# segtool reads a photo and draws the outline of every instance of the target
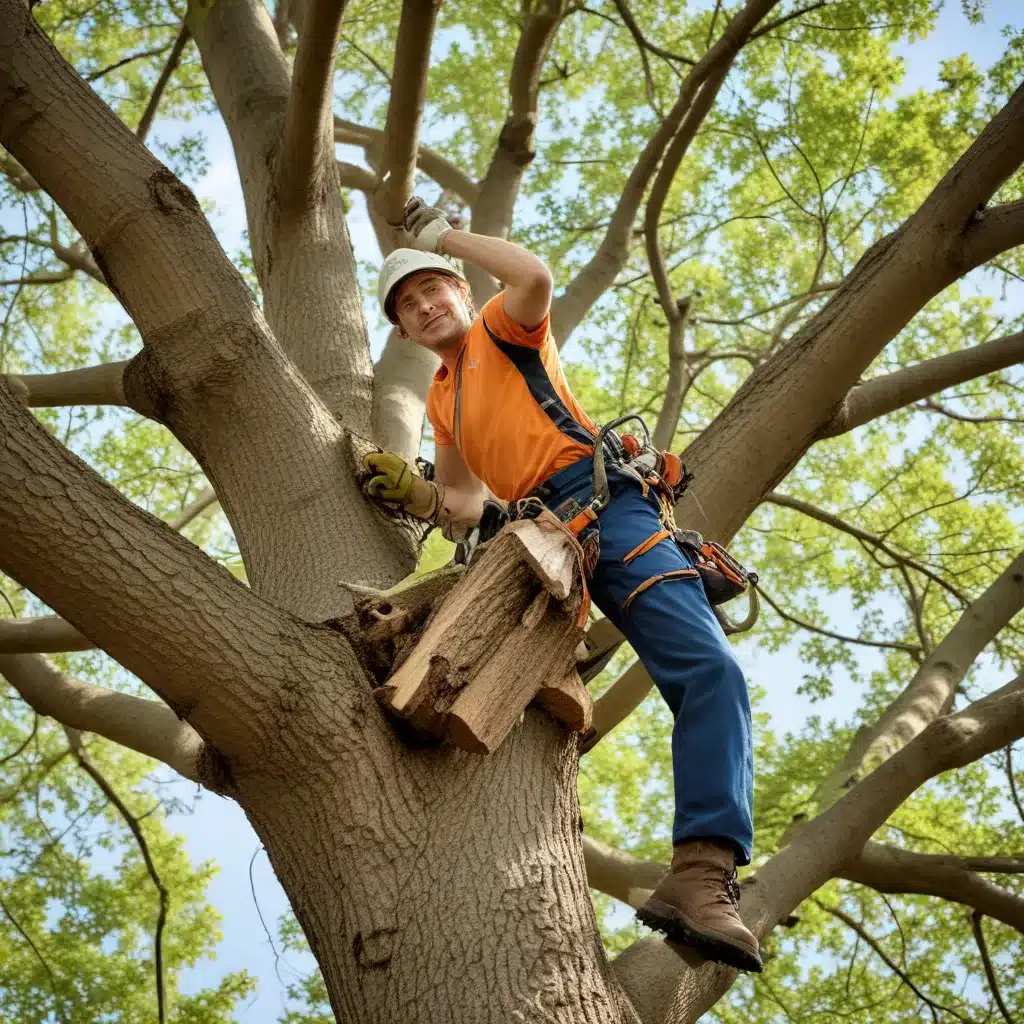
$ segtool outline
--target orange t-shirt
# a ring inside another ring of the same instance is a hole
[[[435,374],[427,394],[426,409],[437,446],[457,445],[466,465],[496,496],[508,502],[523,497],[555,472],[591,454],[596,427],[570,393],[550,330],[548,316],[534,329],[528,330],[505,314],[502,292],[488,300],[464,337],[460,354],[462,373],[459,424],[455,423],[456,374],[443,365]]]

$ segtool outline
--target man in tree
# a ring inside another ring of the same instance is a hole
[[[413,248],[395,249],[381,267],[378,292],[385,314],[404,337],[436,353],[442,361],[427,394],[427,410],[436,443],[436,480],[423,480],[401,457],[389,452],[367,455],[367,495],[413,516],[457,530],[479,521],[487,489],[508,503],[533,495],[553,510],[573,501],[586,508],[592,497],[592,457],[597,428],[570,393],[548,325],[553,282],[547,268],[536,256],[505,240],[453,230],[442,212],[413,199],[406,208],[405,227]],[[595,603],[631,643],[661,691],[675,718],[672,741],[675,803],[672,867],[638,914],[642,921],[705,957],[748,971],[761,971],[758,942],[738,917],[735,866],[749,863],[751,854],[753,769],[750,708],[745,680],[710,606],[690,556],[675,543],[661,521],[659,499],[610,456],[610,500],[591,529],[599,530],[600,548],[589,586]],[[468,284],[449,257],[471,261],[506,285],[472,318]]]

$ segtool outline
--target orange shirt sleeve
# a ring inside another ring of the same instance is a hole
[[[529,330],[508,316],[505,310],[502,290],[485,304],[481,313],[484,323],[501,341],[539,350],[543,347],[550,333],[550,314],[546,314],[540,324]]]
[[[438,391],[432,387],[428,389],[426,404],[426,411],[427,417],[432,427],[435,445],[444,446],[455,446],[455,440],[441,421],[438,406]]]

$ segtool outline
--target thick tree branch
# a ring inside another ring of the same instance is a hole
[[[877,378],[856,386],[848,394],[837,413],[822,431],[820,437],[832,437],[856,428],[879,417],[913,404],[949,388],[1003,369],[1024,362],[1024,331],[959,351],[947,354]]]
[[[394,82],[390,95],[381,150],[380,174],[383,182],[375,198],[377,208],[390,225],[401,224],[405,204],[413,192],[420,125],[425,104],[431,44],[440,0],[403,0],[397,35],[394,63]]]
[[[696,377],[696,371],[692,368],[686,351],[685,334],[692,305],[692,296],[680,301],[672,300],[667,316],[669,332],[668,345],[668,376],[665,393],[652,436],[655,446],[661,449],[670,449],[673,441],[689,386]]]
[[[0,655],[30,653],[55,653],[88,650],[96,645],[62,618],[55,616],[41,616],[26,618],[0,618]]]
[[[1024,863],[1020,859],[960,856],[918,853],[875,842],[867,842],[859,855],[841,868],[838,876],[887,894],[912,894],[927,895],[962,904],[1004,923],[1024,933],[1024,898],[1005,890],[982,876],[980,872],[1005,873],[1019,873],[1024,870]]]
[[[170,80],[178,66],[191,35],[188,25],[184,21],[171,48],[170,53],[158,79],[136,130],[136,135],[139,140],[144,142],[147,138],[163,95]]]
[[[1024,199],[1014,202],[981,209],[975,213],[965,234],[962,246],[962,257],[967,267],[980,266],[1004,252],[1024,243]]]
[[[513,60],[509,84],[509,110],[501,130],[490,164],[472,208],[471,229],[479,234],[507,237],[512,223],[514,206],[524,176],[535,156],[535,133],[541,69],[566,11],[566,0],[544,0],[533,6],[525,18]],[[497,291],[497,283],[488,275],[468,263],[466,269],[476,303],[480,306]]]
[[[47,659],[38,654],[0,655],[0,672],[36,713],[54,719],[67,728],[96,734],[166,764],[191,781],[200,781],[200,760],[205,744],[196,731],[182,720],[165,704],[92,685],[65,675]]]
[[[147,684],[206,739],[229,756],[252,757],[272,743],[272,722],[263,712],[265,703],[279,689],[282,666],[276,663],[269,637],[298,651],[315,649],[300,623],[267,604],[191,544],[119,495],[85,464],[61,446],[0,387],[0,536],[0,568],[26,587]],[[232,652],[263,651],[258,669],[250,660]],[[337,656],[348,662],[347,645],[338,638]]]
[[[603,695],[594,702],[592,724],[593,733],[587,737],[584,752],[588,752],[613,729],[630,715],[642,703],[653,685],[651,676],[640,661],[636,661],[629,669],[622,673]]]
[[[923,784],[936,775],[970,764],[1024,734],[1024,683],[1017,679],[954,715],[945,715],[934,720],[824,812],[808,822],[794,839],[744,882],[741,912],[746,925],[761,939],[789,915],[800,902],[850,865],[880,825]],[[679,959],[658,940],[645,939],[635,943],[613,963],[617,975],[646,1020],[696,1020],[725,993],[736,973],[708,963],[695,970],[680,965]]]
[[[811,799],[818,808],[827,807],[875,766],[887,758],[951,708],[957,688],[981,652],[1024,606],[1024,555],[1020,555],[977,599],[968,606],[949,633],[922,664],[904,690],[871,726],[860,730],[838,766],[817,788]]]
[[[397,452],[409,461],[418,455],[425,413],[425,394],[431,378],[439,364],[438,358],[431,352],[400,337],[393,329],[389,334],[385,347],[374,369],[374,405],[373,438],[383,448]]]
[[[582,841],[588,883],[590,887],[635,907],[643,903],[650,891],[654,889],[667,870],[666,865],[639,859],[627,853],[619,851],[584,833]]]
[[[454,164],[429,147],[421,144],[416,149],[417,167],[440,185],[443,190],[456,196],[464,203],[473,204],[479,192],[478,184]],[[372,163],[380,165],[385,132],[336,117],[334,121],[335,142],[358,146],[372,156]]]
[[[73,405],[106,405],[123,406],[127,404],[123,386],[123,373],[128,361],[124,361],[47,374],[7,375],[7,386],[27,407],[57,407]]]
[[[764,500],[769,503],[792,509],[855,538],[885,554],[897,562],[920,573],[937,584],[963,605],[969,604],[966,595],[923,563],[899,551],[881,537],[809,503],[778,492],[773,491],[767,494]]]
[[[163,961],[163,934],[168,912],[169,894],[156,868],[146,839],[138,819],[132,814],[116,791],[88,757],[77,731],[65,728],[66,733],[73,753],[79,765],[97,785],[107,799],[116,809],[130,830],[138,846],[148,873],[157,891],[159,907],[154,934],[154,963],[158,1024],[164,1024],[166,1018]]]
[[[301,372],[286,358],[239,274],[225,256],[192,194],[136,140],[60,57],[18,0],[0,0],[0,18],[17,27],[0,44],[0,139],[60,204],[89,245],[111,286],[140,331],[145,349],[125,370],[125,392],[134,408],[166,424],[196,457],[219,496],[239,544],[252,588],[267,598],[315,621],[333,617],[348,604],[333,582],[356,570],[368,582],[388,585],[409,572],[412,540],[396,529],[389,533],[358,491],[338,416],[362,436],[370,434],[371,368],[354,269],[337,190],[328,194],[314,234],[279,232],[273,273],[263,279],[265,308],[278,318]],[[232,133],[255,132],[263,142],[280,121],[251,106],[256,83],[237,87],[236,47],[260,65],[261,96],[276,95],[266,76],[280,73],[281,115],[287,99],[287,73],[265,9],[254,0],[223,0],[190,22]],[[255,194],[271,203],[268,158],[280,137],[274,130],[269,150],[236,144],[243,173],[259,178],[246,195],[250,215]],[[260,203],[252,248],[258,263],[267,252],[266,203]],[[218,44],[230,46],[230,68],[208,62]],[[331,401],[335,417],[311,388],[321,388]],[[344,334],[358,324],[358,336]]]
[[[93,649],[96,645],[61,617],[51,615],[31,618],[0,618],[0,654],[35,654],[67,652]],[[167,524],[172,530],[179,531],[211,508],[218,501],[213,488],[207,488],[178,515],[168,520]]]
[[[646,189],[666,149],[682,124],[702,86],[714,76],[727,74],[738,52],[760,20],[779,0],[748,0],[744,7],[731,19],[722,35],[689,72],[681,85],[678,97],[669,113],[647,142],[629,176],[607,229],[594,255],[561,295],[552,303],[552,328],[560,346],[565,342],[590,308],[613,282],[628,257],[633,240],[633,226]],[[706,99],[709,110],[718,87],[713,86]],[[692,125],[694,133],[700,121]]]
[[[302,208],[308,205],[318,177],[330,164],[329,156],[333,153],[333,115],[332,111],[334,59],[346,0],[313,0],[305,16],[296,54],[293,76],[283,123],[281,145],[276,173],[277,189],[286,209]]]
[[[377,185],[377,179],[375,174],[371,171],[358,165],[338,160],[336,165],[340,187],[355,189],[371,195]]]
[[[971,268],[962,243],[970,235],[974,212],[1024,160],[1024,85],[1020,86],[911,218],[897,230],[871,247],[818,314],[743,383],[725,409],[687,450],[687,464],[696,477],[676,511],[677,520],[716,536],[720,542],[729,542],[752,509],[797,463],[875,356],[937,294]],[[725,458],[733,468],[727,477],[713,471]]]

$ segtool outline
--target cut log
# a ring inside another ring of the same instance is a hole
[[[563,677],[554,676],[537,690],[536,701],[551,715],[572,731],[586,733],[592,726],[593,702],[580,677],[575,669],[570,669]]]
[[[575,549],[568,541],[565,531],[551,513],[536,519],[514,522],[505,528],[521,543],[523,559],[529,564],[544,587],[558,600],[564,600],[569,597],[579,573],[579,560]]]
[[[539,684],[548,679],[564,677],[572,668],[578,635],[573,618],[562,609],[549,607],[547,593],[543,590],[520,622],[511,630],[494,654],[456,699],[446,719],[446,732],[451,741],[463,749],[479,753],[493,753],[540,690]],[[531,613],[536,605],[543,609],[540,616]],[[587,705],[591,702],[585,690],[582,695]],[[582,718],[585,713],[579,712],[575,717]]]
[[[521,560],[522,546],[513,534],[502,531],[494,540],[479,561],[441,605],[417,646],[385,685],[375,691],[378,700],[396,714],[408,720],[417,730],[439,736],[444,734],[444,717],[459,691],[497,648],[496,641],[507,633],[511,624],[517,622],[539,588],[532,570]]]
[[[590,726],[592,703],[575,670],[576,652],[583,635],[576,622],[581,606],[579,545],[556,523],[542,519],[507,525],[487,546],[465,576],[435,610],[419,642],[375,694],[380,703],[423,735],[446,737],[465,750],[487,754],[498,747],[534,699],[569,729],[584,731]],[[386,609],[383,619],[366,628],[381,633],[390,626],[393,609]]]

